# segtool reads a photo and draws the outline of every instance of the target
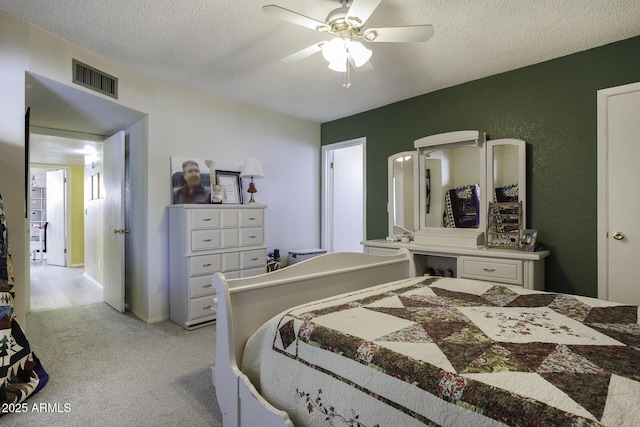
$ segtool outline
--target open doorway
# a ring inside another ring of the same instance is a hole
[[[66,224],[63,262],[55,266],[51,265],[50,242],[44,234],[44,244],[48,246],[40,251],[32,252],[30,258],[31,265],[26,298],[31,309],[47,309],[62,306],[83,305],[97,301],[104,301],[103,290],[95,285],[103,282],[98,274],[87,274],[90,259],[94,268],[103,269],[107,263],[102,254],[103,241],[86,237],[87,230],[97,236],[103,236],[103,221],[99,218],[89,222],[92,205],[100,202],[101,179],[103,175],[84,163],[89,157],[86,151],[88,145],[101,143],[106,138],[141,121],[147,115],[128,108],[99,96],[26,72],[25,102],[30,109],[29,144],[30,165],[67,171],[66,184],[79,189],[80,210],[76,209],[75,217],[66,214]],[[70,232],[71,227],[80,225],[82,231]],[[77,156],[76,161],[69,161],[67,156]],[[80,245],[73,245],[73,239],[80,239]],[[47,294],[40,298],[42,287]],[[124,276],[121,283],[124,295]],[[123,261],[125,253],[120,253]],[[69,197],[73,190],[68,190]]]
[[[57,137],[47,135],[31,134],[32,159],[45,163],[30,163],[29,173],[30,269],[31,310],[37,311],[89,304],[102,301],[102,290],[99,284],[85,273],[85,198],[85,162],[96,156],[100,147],[99,142]],[[55,156],[42,155],[47,151],[54,152]]]
[[[322,246],[329,252],[362,252],[363,248],[361,243],[365,238],[365,207],[366,203],[365,178],[365,138],[356,139],[328,145],[322,147],[323,188],[322,193],[323,204],[322,227]]]

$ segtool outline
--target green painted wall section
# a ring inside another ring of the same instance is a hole
[[[393,153],[413,149],[414,140],[427,135],[460,130],[480,130],[486,132],[488,139],[515,138],[527,141],[527,220],[529,228],[539,229],[539,243],[553,253],[546,261],[546,290],[597,297],[597,90],[640,81],[640,36],[630,39],[423,95],[349,117],[322,124],[322,145],[363,137],[367,137],[367,239],[384,238],[387,233],[387,157]]]

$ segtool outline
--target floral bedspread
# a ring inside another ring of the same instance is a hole
[[[639,308],[591,298],[542,292],[466,279],[423,277],[381,285],[299,307],[278,316],[258,331],[247,343],[242,368],[262,394],[276,406],[288,412],[296,425],[403,426],[437,425],[626,426],[640,426],[640,337]]]

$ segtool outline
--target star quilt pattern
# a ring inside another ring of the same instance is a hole
[[[296,308],[279,317],[272,340],[272,350],[352,387],[351,395],[362,393],[399,411],[420,423],[430,425],[448,424],[463,411],[481,415],[474,423],[490,425],[640,426],[640,328],[638,307],[584,297],[536,291],[467,279],[424,277],[386,284]],[[331,396],[319,387],[312,391],[296,389],[297,402],[304,400],[309,417],[319,413],[331,422],[341,419],[347,425],[366,425],[361,413],[338,414],[329,402],[352,398]],[[392,379],[372,380],[369,373],[362,375],[363,368]],[[407,390],[413,390],[419,398],[403,397]],[[454,411],[458,415],[442,414],[437,411]],[[347,369],[336,361],[346,359]],[[427,404],[435,398],[444,404]],[[373,419],[370,425],[386,425]]]

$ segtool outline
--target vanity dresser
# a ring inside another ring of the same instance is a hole
[[[513,139],[488,140],[482,131],[459,131],[425,137],[414,141],[415,150],[390,155],[388,162],[388,203],[389,231],[387,239],[363,241],[364,251],[368,253],[392,253],[403,247],[412,252],[417,275],[432,274],[489,281],[521,286],[527,289],[545,290],[544,261],[551,253],[547,250],[527,251],[517,250],[518,243],[510,236],[495,241],[495,234],[487,235],[489,207],[498,202],[508,202],[516,206],[518,218],[517,226],[520,233],[526,226],[526,145],[524,141]]]
[[[257,204],[188,204],[169,206],[170,302],[170,319],[187,330],[215,322],[216,314],[212,306],[214,291],[211,280],[214,273],[221,272],[229,279],[258,275],[266,272],[267,249],[264,243],[264,213],[266,206]]]

